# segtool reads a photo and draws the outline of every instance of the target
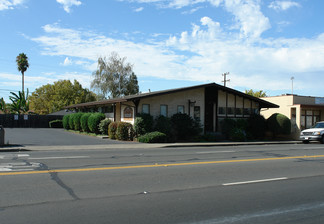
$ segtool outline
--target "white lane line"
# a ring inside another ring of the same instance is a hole
[[[91,156],[71,156],[67,157],[38,157],[40,158],[33,157],[27,158],[30,160],[43,160],[58,159],[77,159],[84,158],[88,158]]]
[[[282,177],[280,178],[265,179],[257,180],[247,181],[241,182],[237,182],[229,183],[221,184],[224,186],[238,185],[247,184],[254,183],[267,182],[276,181],[289,179],[286,177]]]
[[[195,152],[198,154],[206,154],[221,153],[228,153],[237,152],[235,151],[206,151],[202,152]]]

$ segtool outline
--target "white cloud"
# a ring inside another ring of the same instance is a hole
[[[0,11],[4,10],[13,9],[15,8],[13,7],[20,5],[24,3],[24,0],[0,0]]]
[[[270,3],[268,7],[273,9],[277,11],[284,11],[289,9],[293,7],[300,7],[302,6],[298,3],[293,1],[274,1]]]
[[[158,78],[204,82],[221,82],[221,73],[230,72],[230,87],[243,87],[247,89],[280,90],[290,88],[290,76],[295,75],[295,89],[309,88],[313,85],[320,85],[312,83],[318,73],[322,74],[324,70],[324,52],[317,49],[324,49],[324,34],[310,39],[297,39],[274,38],[264,39],[259,38],[251,40],[243,39],[236,33],[228,33],[222,29],[220,24],[208,17],[203,17],[199,24],[193,24],[191,30],[184,31],[179,35],[174,35],[163,41],[156,41],[152,44],[146,43],[135,43],[131,41],[117,39],[93,33],[90,36],[88,31],[81,31],[63,28],[58,25],[47,25],[43,27],[45,35],[31,39],[44,46],[43,54],[50,55],[65,56],[67,61],[71,60],[89,70],[89,74],[96,69],[97,57],[102,56],[108,56],[112,51],[116,51],[122,56],[126,56],[128,61],[135,65],[134,70],[139,77],[154,77]],[[90,80],[90,75],[82,77],[84,83]],[[76,77],[79,81],[78,74],[70,74],[71,78]],[[302,83],[298,88],[298,82]],[[287,82],[283,81],[286,76]]]
[[[70,13],[70,8],[73,6],[78,6],[82,4],[81,1],[77,0],[56,0],[58,3],[63,5],[64,10],[68,13]]]
[[[71,60],[67,57],[66,57],[63,63],[64,66],[67,66],[72,64],[72,60]]]
[[[140,7],[133,10],[136,12],[140,12],[144,10],[144,8],[142,7]]]

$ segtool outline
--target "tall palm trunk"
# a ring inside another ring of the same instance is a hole
[[[22,72],[22,92],[24,92],[24,72]]]

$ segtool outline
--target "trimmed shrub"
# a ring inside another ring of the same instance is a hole
[[[89,116],[88,121],[88,127],[90,131],[91,132],[97,134],[99,133],[99,125],[101,120],[105,119],[105,115],[102,113],[93,113]]]
[[[267,119],[267,126],[268,130],[272,132],[274,136],[278,135],[279,134],[287,135],[291,134],[291,122],[289,118],[284,115],[279,113],[276,113],[272,115]]]
[[[85,113],[81,116],[80,121],[81,130],[84,132],[90,132],[88,125],[88,119],[91,115],[91,113]]]
[[[69,122],[69,128],[70,130],[74,130],[74,121],[75,113],[71,114],[70,115],[69,120],[68,124]]]
[[[167,140],[167,138],[166,134],[156,131],[155,132],[151,132],[141,136],[138,139],[138,141],[144,143],[165,143]]]
[[[69,129],[69,122],[70,114],[64,116],[62,121],[63,125],[63,128],[67,130]]]
[[[153,121],[153,116],[149,114],[141,113],[142,114],[137,114],[135,120],[134,124],[134,128],[136,136],[139,136],[152,131],[153,129],[154,119]]]
[[[84,113],[80,112],[75,114],[74,113],[73,120],[74,129],[75,131],[79,131],[83,130],[81,129],[81,125],[80,121],[81,123],[81,118]]]
[[[125,122],[118,122],[116,133],[117,137],[118,140],[122,140],[124,141],[131,140],[132,142],[134,134],[133,128],[133,125],[129,123]]]
[[[157,117],[156,116],[154,130],[160,132],[161,132],[167,135],[168,136],[172,135],[171,134],[171,131],[172,127],[170,118],[166,117],[162,115],[161,115]]]
[[[63,128],[63,124],[62,120],[54,120],[49,122],[49,127],[52,128]]]
[[[231,140],[235,141],[239,141],[241,142],[246,140],[246,134],[245,130],[237,127],[235,127],[235,128],[231,130],[230,136]]]
[[[99,128],[99,132],[100,130],[101,134],[106,135],[108,135],[108,127],[111,122],[112,121],[108,118],[105,119],[100,121]]]
[[[261,115],[251,115],[250,119],[249,117],[248,120],[248,124],[247,129],[248,133],[252,139],[260,139],[264,138],[266,130],[266,122],[265,118]]]
[[[228,139],[230,138],[232,130],[237,127],[237,123],[236,120],[228,118],[226,118],[220,122],[221,127],[221,131],[224,136]]]
[[[194,120],[192,117],[187,114],[179,113],[175,114],[171,117],[171,122],[174,132],[176,139],[182,140],[186,140],[191,139],[196,136],[200,134],[201,130],[200,123],[198,120]]]
[[[108,135],[110,139],[116,139],[117,137],[116,135],[118,123],[116,122],[111,122],[108,127]]]

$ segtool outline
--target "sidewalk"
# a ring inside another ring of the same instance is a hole
[[[125,148],[130,149],[158,148],[169,148],[192,147],[205,147],[228,146],[252,145],[260,145],[283,144],[300,144],[302,141],[261,141],[257,142],[205,142],[183,143],[156,143],[152,144],[142,143],[133,143],[133,142],[122,144],[117,144],[95,145],[66,145],[52,146],[54,145],[48,146],[16,146],[0,147],[0,152],[6,152],[29,151],[41,151],[74,150],[90,150],[121,149]]]

